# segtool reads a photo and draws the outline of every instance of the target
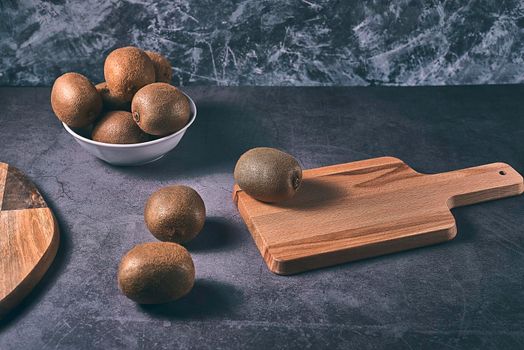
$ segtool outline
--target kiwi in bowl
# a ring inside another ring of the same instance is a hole
[[[51,106],[57,117],[62,123],[67,132],[88,152],[113,165],[139,165],[157,160],[176,147],[189,127],[194,122],[197,113],[194,101],[179,89],[166,82],[171,80],[172,72],[169,60],[158,53],[147,51],[134,47],[124,47],[112,51],[105,60],[104,69],[105,81],[95,85],[84,76],[76,73],[66,73],[55,81],[51,94]]]
[[[137,130],[133,128],[133,137],[140,139],[145,134],[149,136],[148,141],[137,143],[109,143],[107,138],[97,138],[101,133],[105,137],[112,137],[117,140],[117,136],[107,135],[113,125],[106,125],[102,128],[100,123],[110,124],[106,118],[108,114],[116,112],[106,113],[91,129],[70,127],[65,122],[63,125],[66,131],[73,136],[80,146],[90,153],[102,160],[108,163],[121,166],[140,165],[152,162],[161,158],[176,147],[184,135],[187,129],[192,125],[196,118],[197,110],[195,103],[188,95],[184,94],[187,99],[189,106],[189,118],[186,124],[177,131],[167,135],[157,138],[146,133]],[[128,113],[128,117],[133,118],[130,112],[117,111],[119,114]],[[117,132],[114,134],[121,134],[121,132]],[[103,134],[100,130],[104,129]],[[93,135],[91,139],[90,134]]]

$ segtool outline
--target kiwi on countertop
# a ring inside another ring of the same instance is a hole
[[[150,51],[145,51],[145,52],[151,60],[154,66],[155,70],[156,82],[160,82],[171,83],[172,77],[172,68],[171,64],[168,59],[164,56],[156,52]]]
[[[53,111],[60,120],[71,127],[84,127],[89,125],[97,118],[101,111],[102,107],[102,100],[94,85],[83,75],[76,73],[66,73],[56,79],[53,85],[51,95],[51,103]]]
[[[198,193],[193,189],[187,186],[176,185],[161,188],[152,194],[147,201],[144,212],[145,223],[152,234],[161,241],[167,241],[179,243],[184,243],[194,238],[203,228],[205,221],[206,212],[204,202]]]
[[[187,294],[193,288],[195,277],[195,270],[192,258],[185,248],[175,243],[165,242],[151,242],[137,245],[127,252],[121,260],[118,271],[118,284],[124,295],[138,303],[145,304],[158,304],[176,300]]]
[[[155,69],[153,64],[146,53],[142,50],[138,48],[129,46],[117,49],[111,52],[106,59],[104,65],[104,75],[107,85],[114,96],[122,101],[131,101],[134,95],[139,89],[148,84],[155,82]]]
[[[133,120],[131,113],[126,111],[109,111],[103,115],[99,121],[94,126],[91,136],[93,140],[106,143],[117,144],[128,144],[139,143],[149,141],[150,137],[139,128]]]
[[[101,82],[95,86],[101,97],[103,102],[103,106],[105,110],[121,110],[130,111],[130,101],[125,101],[125,100],[114,95],[108,87],[106,82]]]
[[[255,199],[265,202],[280,202],[292,198],[300,187],[302,176],[302,170],[297,160],[289,154],[273,148],[260,147],[252,149],[244,153],[238,160],[234,170],[234,177],[236,182],[242,190]]]
[[[166,83],[153,83],[143,87],[134,95],[131,108],[134,120],[142,130],[149,134],[160,136],[164,136],[175,132],[181,129],[188,123],[190,116],[190,106],[187,97],[178,89],[173,86]]]

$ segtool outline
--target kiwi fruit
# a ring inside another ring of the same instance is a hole
[[[193,189],[187,186],[176,185],[161,188],[152,194],[149,198],[145,206],[144,216],[146,225],[152,234],[158,239],[162,241],[168,241],[178,243],[184,243],[194,238],[203,228],[205,221],[206,211],[204,203],[199,194]]]
[[[145,52],[153,63],[155,71],[156,82],[160,82],[171,83],[172,77],[172,67],[168,59],[164,56],[156,52],[150,51],[145,51]]]
[[[93,84],[83,75],[76,73],[66,73],[56,79],[53,85],[51,93],[51,106],[58,119],[71,127],[85,127],[92,123],[97,118],[101,111],[102,107],[102,99]]]
[[[118,271],[118,285],[125,296],[140,304],[157,304],[164,303],[178,299],[187,294],[193,288],[195,277],[195,270],[192,258],[185,248],[175,243],[165,242],[150,242],[137,245],[125,254],[121,260]]]
[[[155,71],[154,66],[146,53],[142,50],[138,48],[129,46],[117,49],[111,52],[106,59],[104,65],[104,74],[105,80],[112,94],[121,101],[131,101],[132,97],[139,89],[148,84],[155,82]]]
[[[139,143],[149,141],[149,136],[140,129],[133,120],[131,113],[126,111],[109,111],[103,115],[99,121],[95,125],[92,132],[91,137],[95,141],[114,144],[128,144]]]
[[[188,123],[190,116],[190,106],[187,97],[178,89],[173,86],[166,83],[154,83],[145,86],[138,91],[133,98],[131,108],[134,120],[142,130],[149,134],[160,136],[164,136],[175,132],[181,129]]]
[[[234,171],[234,177],[236,182],[240,188],[253,198],[265,202],[280,202],[292,198],[300,187],[302,176],[302,170],[297,160],[289,154],[273,148],[261,147],[249,150],[242,155],[237,162]]]
[[[101,97],[103,102],[103,106],[105,110],[123,110],[130,111],[130,101],[126,101],[114,95],[108,87],[106,82],[101,82],[95,86],[96,90],[97,90]]]

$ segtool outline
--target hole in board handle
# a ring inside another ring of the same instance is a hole
[[[506,172],[502,170],[498,172],[500,173],[498,174],[502,175],[506,175]]]

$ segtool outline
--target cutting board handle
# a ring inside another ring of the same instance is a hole
[[[524,190],[524,181],[522,176],[514,169],[509,165],[505,163],[494,163],[458,170],[439,174],[431,175],[438,182],[442,184],[441,188],[442,192],[447,198],[447,203],[450,208],[468,205],[491,200],[522,194]]]

